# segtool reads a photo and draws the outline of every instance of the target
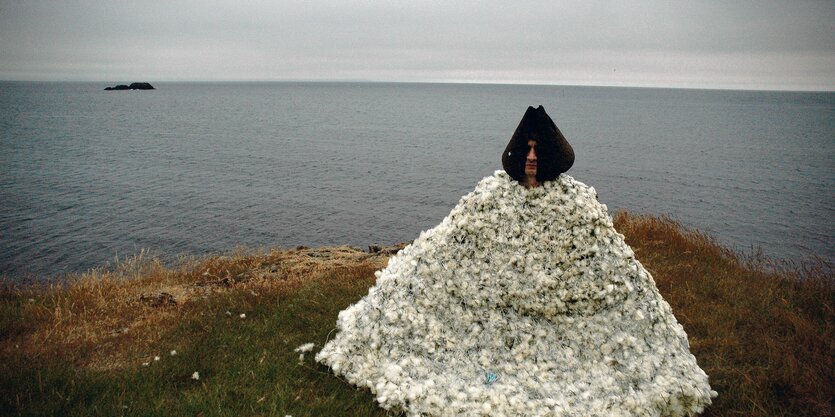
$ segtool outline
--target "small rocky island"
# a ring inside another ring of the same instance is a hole
[[[149,83],[145,82],[135,82],[128,85],[117,85],[114,87],[107,87],[103,90],[111,91],[112,90],[152,90],[156,89]]]

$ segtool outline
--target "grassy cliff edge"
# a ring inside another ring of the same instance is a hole
[[[0,415],[294,415],[386,415],[369,393],[346,384],[312,360],[335,326],[337,313],[366,294],[374,279],[373,272],[385,266],[395,247],[369,253],[352,247],[300,248],[255,253],[241,250],[229,255],[186,261],[173,269],[141,254],[108,270],[96,270],[69,278],[64,286],[21,286],[5,281],[0,289]],[[821,416],[835,413],[835,337],[835,280],[831,266],[819,261],[796,266],[776,265],[730,251],[702,233],[684,228],[670,219],[619,212],[614,223],[653,278],[689,336],[692,351],[719,395],[704,416]],[[307,342],[316,343],[313,351],[305,354],[294,350]]]

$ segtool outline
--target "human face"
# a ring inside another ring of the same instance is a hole
[[[525,171],[525,175],[528,177],[535,177],[537,173],[537,164],[536,145],[536,141],[530,139],[528,142],[529,149],[530,148],[526,158]]]

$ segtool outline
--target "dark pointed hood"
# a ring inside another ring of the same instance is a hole
[[[525,162],[529,148],[528,141],[534,139],[537,143],[537,181],[541,182],[555,179],[562,173],[570,169],[574,161],[574,153],[572,148],[555,124],[545,111],[544,107],[540,105],[537,109],[529,106],[509,142],[502,156],[502,164],[504,169],[511,177],[520,182],[525,180]]]

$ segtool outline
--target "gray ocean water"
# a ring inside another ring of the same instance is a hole
[[[501,168],[500,155],[527,106],[543,104],[575,149],[576,161],[569,174],[597,189],[600,200],[612,209],[667,215],[708,233],[732,248],[751,253],[759,248],[768,256],[798,260],[814,255],[835,261],[835,93],[761,92],[592,87],[369,83],[155,83],[156,91],[102,91],[106,83],[1,83],[0,89],[0,273],[15,277],[48,277],[100,267],[145,248],[165,257],[228,252],[240,244],[249,247],[388,244],[410,240],[438,223],[480,179]]]

